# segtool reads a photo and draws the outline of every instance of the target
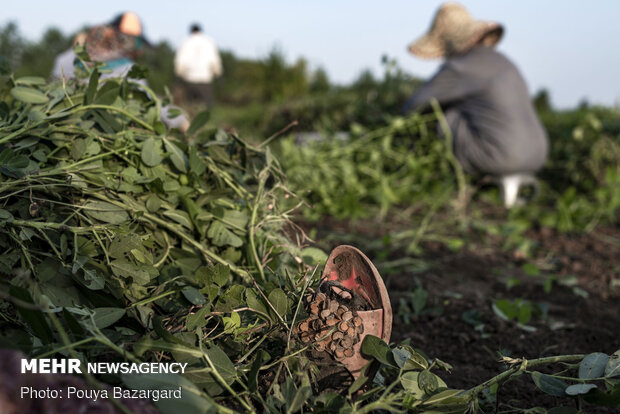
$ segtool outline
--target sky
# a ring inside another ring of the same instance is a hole
[[[427,31],[434,13],[442,2],[434,0],[256,0],[201,1],[109,0],[101,2],[50,0],[11,1],[2,0],[1,26],[10,21],[16,21],[23,36],[30,40],[37,41],[47,27],[54,26],[69,34],[84,26],[106,22],[124,10],[136,11],[142,19],[147,37],[152,41],[166,40],[177,47],[187,34],[189,23],[199,22],[220,48],[231,50],[241,57],[263,58],[276,46],[292,61],[303,55],[313,68],[323,67],[334,82],[349,83],[368,67],[377,75],[382,75],[381,56],[385,54],[396,59],[400,67],[409,73],[426,79],[439,67],[441,61],[423,61],[408,55],[406,45]],[[505,35],[498,48],[518,66],[526,79],[531,93],[546,87],[550,92],[553,105],[559,108],[573,107],[585,99],[590,103],[620,106],[620,49],[617,44],[620,39],[620,1],[610,0],[581,1],[575,0],[552,1],[530,0],[510,1],[488,0],[462,0],[475,18],[500,22],[505,26]]]

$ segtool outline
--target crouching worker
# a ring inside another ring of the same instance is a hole
[[[96,26],[79,35],[74,44],[83,45],[90,58],[94,61],[103,63],[101,79],[127,76],[134,64],[134,60],[142,54],[145,47],[151,46],[144,36],[141,20],[134,12],[126,12],[121,14],[109,23]],[[75,52],[71,49],[57,56],[51,77],[54,79],[71,78],[75,77],[74,67],[77,63]],[[180,115],[173,117],[167,114],[171,111],[180,109],[172,106],[164,106],[162,110],[161,120],[165,123],[168,128],[177,128],[185,132],[189,126],[189,121],[186,116]],[[146,85],[145,81],[136,79],[135,82]]]
[[[536,183],[533,174],[544,165],[548,152],[548,139],[531,101],[525,82],[515,65],[493,48],[503,36],[503,28],[499,23],[475,21],[463,6],[455,3],[445,3],[435,15],[430,31],[409,45],[409,52],[420,58],[444,58],[445,62],[434,76],[417,90],[404,107],[406,112],[425,109],[434,97],[443,109],[453,136],[453,151],[464,170],[470,173],[490,174],[500,181],[505,206],[510,207],[516,203],[519,185]]]

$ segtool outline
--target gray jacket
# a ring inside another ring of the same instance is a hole
[[[436,98],[443,108],[454,137],[454,149],[455,155],[466,171],[502,175],[516,173],[533,172],[541,168],[546,159],[548,151],[548,139],[540,121],[535,112],[525,82],[515,65],[500,53],[488,47],[478,46],[464,54],[448,59],[436,75],[416,91],[406,104],[406,111],[424,109],[432,98]]]

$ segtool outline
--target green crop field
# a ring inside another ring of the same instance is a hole
[[[7,384],[11,358],[72,358],[87,363],[177,362],[188,365],[184,373],[86,373],[73,379],[79,387],[102,391],[117,387],[164,392],[182,388],[184,398],[135,401],[122,397],[97,402],[115,412],[209,413],[214,412],[326,412],[543,413],[614,412],[620,405],[619,307],[620,289],[620,114],[616,108],[586,107],[556,112],[539,96],[537,108],[551,140],[550,158],[539,175],[540,189],[525,205],[506,210],[501,204],[498,187],[487,177],[466,176],[452,153],[441,107],[404,117],[398,113],[404,98],[420,84],[386,58],[384,79],[363,76],[353,86],[334,87],[320,72],[308,77],[302,61],[289,66],[275,53],[263,62],[245,61],[226,55],[241,86],[226,78],[218,87],[219,104],[212,112],[188,106],[193,119],[187,132],[166,129],[159,116],[173,97],[162,90],[166,71],[134,69],[126,78],[101,79],[98,67],[90,67],[75,80],[49,82],[24,65],[16,75],[6,70],[0,78],[0,354],[0,384]],[[305,299],[316,290],[329,252],[342,243],[356,246],[374,262],[388,290],[394,315],[391,341],[367,335],[360,350],[378,374],[325,381],[324,370],[341,368],[340,360],[303,335],[313,311]],[[0,388],[0,403],[28,413],[24,400],[6,400]],[[255,89],[243,89],[249,72],[264,74]],[[151,81],[152,89],[134,81],[143,75]],[[284,73],[268,83],[269,73]]]

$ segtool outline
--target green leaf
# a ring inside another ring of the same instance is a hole
[[[410,357],[405,363],[404,368],[405,371],[414,370],[423,370],[428,368],[429,366],[427,359],[422,355],[414,351]]]
[[[605,368],[604,375],[609,378],[612,377],[620,376],[620,349],[613,354],[609,358],[609,360]]]
[[[73,141],[71,148],[71,155],[74,160],[79,160],[82,158],[86,151],[86,143],[84,139],[83,139],[78,138]]]
[[[222,216],[218,213],[216,216],[221,218],[224,223],[231,226],[236,229],[245,229],[249,219],[248,215],[244,212],[235,210],[224,210]]]
[[[221,287],[223,287],[228,281],[230,277],[230,270],[229,266],[219,263],[214,265],[202,267],[197,272],[197,280],[201,282],[206,285],[213,283]]]
[[[26,103],[35,104],[43,104],[48,102],[49,98],[43,93],[36,89],[21,86],[17,86],[12,88],[10,92],[13,97],[18,100]]]
[[[518,313],[518,308],[514,303],[503,299],[501,299],[494,302],[492,306],[493,311],[502,319],[509,321],[517,317]]]
[[[349,395],[353,395],[365,385],[369,380],[367,373],[370,366],[375,361],[369,361],[361,370],[359,375],[357,379],[353,382],[349,388],[348,393]]]
[[[99,221],[111,224],[120,224],[129,220],[129,214],[122,207],[103,201],[88,201],[84,206],[85,213],[89,216]]]
[[[380,362],[389,366],[394,366],[394,363],[390,359],[391,350],[387,344],[381,339],[373,335],[367,335],[362,342],[361,351],[364,355],[373,357]]]
[[[1,228],[3,224],[9,222],[9,223],[13,221],[14,220],[14,216],[8,211],[3,209],[0,209],[0,226]],[[9,273],[7,272],[5,271],[5,273]]]
[[[205,414],[215,410],[215,406],[210,398],[205,397],[196,385],[179,374],[125,374],[121,376],[123,382],[129,389],[146,390],[181,390],[181,398],[163,398],[153,402],[163,414]]]
[[[98,87],[99,83],[99,77],[100,75],[98,69],[93,69],[90,76],[88,86],[86,92],[84,96],[84,105],[88,105],[92,103]]]
[[[207,323],[206,316],[210,311],[210,306],[203,306],[197,313],[187,315],[187,331],[194,331],[195,329],[204,327]]]
[[[189,302],[197,306],[206,304],[206,300],[203,294],[200,293],[199,290],[191,286],[186,286],[182,289],[182,293]]]
[[[205,349],[205,353],[216,371],[217,371],[225,382],[230,385],[236,377],[236,371],[234,365],[226,354],[217,345],[213,345],[209,348]],[[218,386],[216,387],[211,387],[212,391],[216,391],[214,395],[220,394],[221,390],[218,384],[218,382],[213,376],[213,384]]]
[[[216,299],[220,292],[220,288],[217,288],[219,287],[212,285],[214,286],[208,286],[202,289],[201,288],[201,293],[205,294],[210,302],[215,302]]]
[[[163,215],[189,229],[193,229],[193,225],[189,216],[185,211],[177,210],[168,210],[164,212],[163,211]]]
[[[195,146],[191,145],[188,150],[189,156],[189,161],[190,171],[197,175],[197,176],[201,176],[206,170],[206,166],[204,161],[199,155],[197,150]]]
[[[288,299],[286,295],[282,289],[278,288],[272,290],[268,296],[269,301],[277,312],[282,318],[286,317],[288,310]]]
[[[453,367],[452,365],[437,358],[434,361],[435,365],[437,365],[437,366],[445,371],[450,372],[452,371]]]
[[[612,407],[616,407],[620,406],[620,384],[616,383],[616,385],[608,392],[603,392],[597,389],[583,396],[584,400],[591,404],[595,404],[601,406]]]
[[[418,380],[420,372],[410,371],[405,373],[401,376],[400,380],[404,390],[416,397],[417,399],[421,399],[425,395],[424,391],[420,388],[418,384]]]
[[[162,202],[160,198],[153,194],[152,194],[146,198],[146,207],[149,212],[153,213],[157,211],[158,211],[162,204]]]
[[[248,306],[253,309],[263,313],[269,315],[269,311],[268,311],[266,306],[258,295],[253,289],[248,288],[246,291],[246,301]]]
[[[0,153],[0,172],[7,176],[14,178],[20,178],[26,175],[28,168],[30,164],[30,160],[26,155],[17,154],[13,151],[8,148]]]
[[[163,122],[158,119],[155,119],[153,123],[153,127],[156,134],[159,135],[164,135],[166,131],[166,126]]]
[[[178,146],[167,139],[164,139],[164,142],[166,150],[170,155],[170,159],[176,169],[183,173],[188,173],[188,166],[189,162],[186,155],[184,154]]]
[[[260,349],[257,353],[256,357],[251,367],[250,371],[248,375],[248,387],[251,392],[256,392],[258,389],[258,377],[259,369],[267,362],[271,359],[270,355],[264,350]]]
[[[327,260],[328,256],[324,251],[318,248],[314,247],[305,247],[301,252],[303,262],[309,265],[320,265],[324,264]]]
[[[118,259],[114,260],[110,263],[110,267],[113,273],[117,276],[126,277],[130,277],[136,271],[136,267],[134,264],[123,258],[124,259]]]
[[[226,227],[222,222],[216,220],[211,223],[207,232],[207,236],[211,239],[214,245],[219,246],[224,246],[241,247],[243,244],[243,240]]]
[[[292,414],[300,411],[309,398],[312,394],[312,390],[310,386],[306,386],[302,385],[297,389],[292,398],[287,399],[287,414]]]
[[[45,119],[45,114],[41,111],[36,108],[32,108],[28,113],[28,119],[35,122],[41,121]]]
[[[86,287],[92,290],[100,290],[104,288],[105,284],[105,280],[100,276],[97,273],[94,269],[83,269],[84,273],[84,283]]]
[[[418,387],[422,390],[427,394],[432,394],[438,389],[439,385],[438,377],[434,374],[432,374],[428,369],[420,372],[418,378]]]
[[[225,249],[223,251],[221,255],[221,257],[229,263],[235,264],[239,262],[241,260],[242,256],[242,252],[238,249],[229,246]]]
[[[581,384],[576,384],[568,386],[565,391],[566,394],[571,396],[587,394],[590,390],[598,388],[593,384],[587,384],[583,383]]]
[[[162,162],[163,158],[161,154],[161,143],[154,138],[150,138],[143,142],[141,152],[141,159],[144,164],[150,167],[154,167],[158,165]]]
[[[426,290],[420,286],[418,286],[413,293],[412,300],[413,308],[415,315],[419,315],[425,306],[427,302],[428,294]]]
[[[106,307],[101,308],[95,308],[93,318],[96,328],[102,329],[107,327],[113,324],[122,318],[125,314],[125,309],[120,308]]]
[[[532,304],[530,303],[526,303],[521,305],[519,309],[518,319],[519,323],[526,325],[531,319],[532,315]]]
[[[62,316],[70,330],[73,334],[81,336],[85,334],[85,332],[82,326],[69,310],[65,307],[62,312]]]
[[[120,92],[120,86],[118,82],[111,80],[107,80],[101,87],[97,92],[94,103],[101,105],[112,105],[119,96]]]
[[[37,336],[43,344],[50,344],[53,340],[53,335],[51,330],[43,313],[40,311],[22,307],[17,303],[16,305],[17,311],[21,317]],[[26,303],[35,304],[29,292],[25,289],[17,286],[11,285],[9,292],[11,296]]]
[[[531,263],[527,263],[522,266],[522,268],[526,275],[531,276],[538,276],[540,275],[540,271],[538,267]]]
[[[191,135],[193,134],[202,128],[208,121],[210,117],[210,113],[208,110],[204,110],[195,116],[190,125],[187,131],[187,135]]]
[[[568,385],[556,378],[549,375],[545,374],[536,371],[531,374],[531,378],[539,389],[546,393],[550,395],[559,396],[566,396],[565,391]]]
[[[232,311],[236,307],[240,306],[243,301],[244,293],[246,288],[241,285],[234,285],[229,288],[220,296],[215,307],[216,311],[224,312],[228,312]]]
[[[609,356],[603,353],[597,353],[592,353],[586,356],[580,363],[579,368],[578,374],[580,379],[590,379],[602,377],[604,375],[606,366],[609,360]]]
[[[147,66],[140,65],[138,64],[134,64],[126,75],[128,79],[146,79],[148,75],[150,70]]]
[[[402,346],[399,346],[391,350],[392,354],[392,357],[396,364],[399,368],[403,368],[406,362],[411,356],[412,355],[410,351],[406,347]]]
[[[125,258],[125,254],[131,250],[144,248],[143,247],[142,241],[138,235],[132,234],[119,234],[115,236],[110,245],[108,251],[109,256],[115,258]]]
[[[36,86],[44,85],[46,84],[46,80],[42,77],[36,76],[25,76],[18,78],[15,80],[15,84],[18,85],[38,85]]]

